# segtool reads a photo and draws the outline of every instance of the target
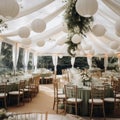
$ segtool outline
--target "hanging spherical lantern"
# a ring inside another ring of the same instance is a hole
[[[30,31],[28,27],[21,27],[18,31],[18,35],[22,38],[28,38],[30,34]]]
[[[46,27],[46,24],[44,20],[40,19],[34,19],[36,20],[32,21],[31,25],[31,29],[35,32],[39,33],[44,31]]]
[[[97,25],[94,25],[92,29],[92,33],[96,36],[103,36],[105,34],[106,30],[104,26],[99,24],[95,24]]]
[[[115,24],[116,35],[117,34],[120,38],[120,19],[118,19]]]
[[[76,34],[72,37],[71,41],[75,44],[76,44],[80,43],[82,38],[80,38],[82,37],[77,34]]]
[[[32,43],[31,40],[27,39],[23,39],[22,42],[22,44],[26,45],[30,45]]]
[[[119,46],[118,42],[114,41],[112,41],[109,45],[111,49],[117,49]]]
[[[45,45],[45,41],[43,40],[39,40],[41,41],[37,42],[37,44],[40,48],[41,47]]]
[[[80,56],[85,56],[85,54],[84,50],[81,50],[80,52]]]
[[[98,8],[98,4],[96,0],[77,0],[75,7],[77,12],[78,12],[78,14],[84,17],[89,17],[93,16],[96,12]]]
[[[77,47],[80,51],[82,48],[81,44],[78,44]]]
[[[17,0],[0,0],[0,15],[4,16],[6,18],[13,18],[17,16],[19,12],[19,6],[17,2],[15,1]]]

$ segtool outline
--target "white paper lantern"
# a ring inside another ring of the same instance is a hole
[[[96,0],[77,0],[75,7],[77,12],[78,12],[78,14],[84,17],[89,17],[93,16],[96,12],[98,8],[98,4]]]
[[[77,47],[80,51],[82,48],[81,44],[78,44]]]
[[[31,29],[35,32],[39,33],[44,31],[46,27],[46,24],[44,20],[40,19],[34,19],[36,20],[32,21],[31,25]]]
[[[117,49],[119,46],[118,42],[114,41],[112,41],[109,45],[111,49]]]
[[[23,39],[22,42],[24,45],[31,45],[32,41],[31,43],[31,40],[27,39]]]
[[[40,48],[41,47],[45,45],[45,41],[43,40],[39,40],[41,41],[37,42],[37,44]]]
[[[30,34],[30,31],[28,27],[21,27],[18,31],[18,35],[22,38],[28,38]]]
[[[100,24],[95,24],[97,25],[94,25],[92,29],[92,33],[96,36],[103,36],[105,34],[106,30],[104,26]]]
[[[119,18],[116,22],[115,26],[116,34],[116,35],[120,37],[120,20]]]
[[[80,52],[80,56],[85,56],[85,54],[84,50],[81,50]]]
[[[15,1],[17,0],[0,0],[0,15],[1,15],[7,18],[13,18],[17,16],[19,12],[19,6],[17,2]]]
[[[82,39],[81,36],[80,36],[77,34],[76,34],[71,38],[73,39],[71,39],[74,44],[76,44],[80,43]]]

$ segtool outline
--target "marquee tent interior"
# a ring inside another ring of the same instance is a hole
[[[67,50],[68,44],[64,43],[67,41],[67,32],[64,20],[64,14],[66,6],[67,3],[62,0],[28,0],[30,1],[24,0],[16,0],[19,5],[19,10],[17,16],[11,18],[11,16],[5,16],[0,13],[1,14],[1,18],[7,25],[9,27],[4,29],[2,23],[0,29],[1,29],[0,38],[1,42],[4,41],[15,46],[17,42],[18,46],[34,52],[39,55],[51,55],[55,54],[60,55],[68,55]],[[102,56],[104,55],[113,56],[119,53],[120,51],[120,46],[119,48],[120,40],[120,1],[118,0],[97,0],[98,4],[98,8],[96,13],[93,15],[94,19],[93,26],[96,25],[100,25],[104,26],[104,34],[101,36],[97,36],[91,31],[90,30],[87,34],[86,32],[86,38],[82,39],[81,44],[82,48],[76,51],[78,56],[83,56],[87,54],[91,54],[95,56]],[[6,3],[6,8],[12,8],[11,11],[13,12],[14,6],[13,8],[11,0],[0,0],[1,4],[0,6],[5,3],[2,1],[8,1],[7,5]],[[98,31],[99,34],[101,31],[101,27]],[[1,6],[0,10],[0,12],[2,8]]]

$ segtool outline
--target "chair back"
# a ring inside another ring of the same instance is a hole
[[[77,102],[78,95],[77,90],[77,86],[75,85],[65,85],[65,95],[66,99],[71,98],[75,98],[76,102]]]
[[[6,94],[7,82],[2,82],[4,83],[0,83],[0,93],[2,93]]]
[[[53,84],[54,90],[54,97],[56,98],[58,95],[58,83],[55,79]]]
[[[24,91],[25,87],[25,81],[24,80],[20,80],[18,87],[19,90]]]
[[[105,90],[105,86],[101,85],[101,86],[92,85],[91,88],[91,98],[94,99],[104,99]]]
[[[40,76],[35,76],[34,78],[33,76],[33,81],[36,86],[39,86]]]

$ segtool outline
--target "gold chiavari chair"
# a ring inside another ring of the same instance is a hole
[[[93,112],[94,108],[97,108],[98,110],[98,107],[101,107],[103,112],[104,120],[105,118],[105,113],[104,102],[105,88],[103,85],[101,86],[92,85],[91,88],[91,98],[89,99],[89,103],[91,107],[90,112],[90,119],[92,119]]]
[[[25,81],[24,80],[20,80],[20,82],[16,85],[18,85],[17,90],[13,91],[11,91],[7,94],[9,94],[9,103],[13,102],[14,100],[16,103],[15,99],[16,101],[17,99],[17,104],[19,106],[21,102],[23,106],[24,104],[24,93],[25,85]]]
[[[67,110],[67,106],[70,106],[75,108],[75,113],[77,116],[78,112],[78,104],[80,107],[81,102],[82,104],[82,100],[79,96],[78,98],[78,94],[77,90],[78,92],[77,87],[76,85],[65,85],[65,113]]]
[[[58,83],[59,85],[57,78],[56,81],[55,79],[53,83],[54,91],[54,96],[53,109],[54,110],[56,104],[56,113],[58,113],[58,105],[62,103],[63,104],[64,104],[65,98],[65,94],[63,94],[63,93],[60,88],[60,91],[59,88]]]

